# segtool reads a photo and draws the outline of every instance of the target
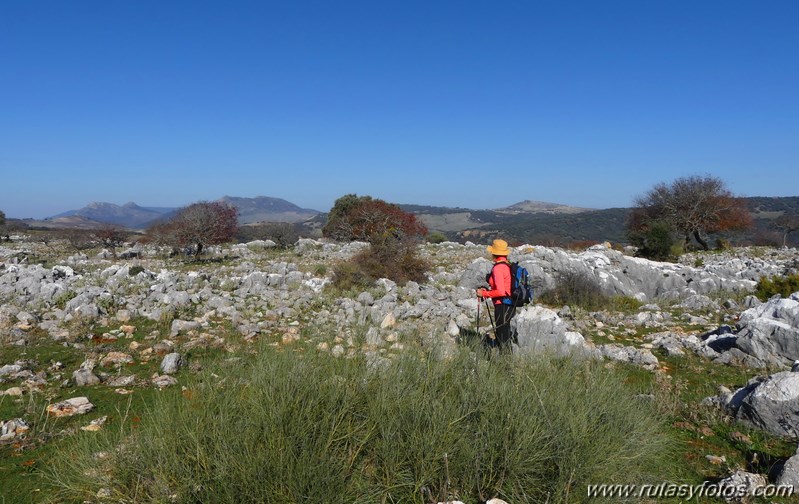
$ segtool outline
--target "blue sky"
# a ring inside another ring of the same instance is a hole
[[[599,208],[626,206],[655,183],[693,174],[720,176],[735,194],[751,196],[799,195],[799,2],[793,0],[745,1],[614,0],[485,2],[436,0],[330,1],[49,1],[3,0],[0,5],[0,208],[10,217],[45,217],[97,201],[173,207],[224,196],[273,196],[325,212],[344,193],[366,194],[399,203],[494,209],[528,199]]]

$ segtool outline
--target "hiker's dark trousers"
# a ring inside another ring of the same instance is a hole
[[[515,314],[515,305],[501,304],[494,304],[494,317],[496,325],[496,335],[499,348],[506,348],[510,349],[512,339],[511,322],[512,319]]]

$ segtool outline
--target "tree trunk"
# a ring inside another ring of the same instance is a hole
[[[696,229],[693,233],[694,237],[698,243],[702,246],[705,251],[709,250],[709,247],[707,242],[700,236],[700,232]]]

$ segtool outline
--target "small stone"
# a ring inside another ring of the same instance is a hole
[[[76,397],[48,406],[47,411],[56,417],[67,417],[87,413],[94,409],[94,405],[89,401],[87,397]]]
[[[699,429],[699,433],[707,437],[714,436],[715,432],[708,426],[704,426]]]
[[[121,325],[119,329],[121,332],[127,335],[131,335],[136,332],[136,327],[131,325]]]
[[[80,387],[87,386],[95,385],[100,383],[100,379],[89,369],[82,368],[73,372],[73,379],[76,385]]]
[[[722,456],[706,455],[705,458],[713,465],[721,465],[725,463],[726,463],[726,457]]]
[[[168,375],[159,375],[155,374],[151,380],[152,383],[159,388],[163,388],[175,385],[179,382],[173,377]]]
[[[110,352],[101,360],[101,364],[103,367],[118,366],[125,364],[135,362],[132,356],[128,354],[121,352],[115,352]]]
[[[384,329],[394,327],[396,324],[396,319],[393,313],[392,314],[391,312],[386,315],[381,323],[381,329]]]
[[[160,366],[161,372],[168,375],[174,374],[178,372],[181,367],[185,366],[185,362],[181,354],[175,352],[166,355],[163,359]]]
[[[107,379],[104,385],[111,387],[121,387],[130,386],[134,384],[137,378],[133,375],[129,375],[127,376],[115,376]]]

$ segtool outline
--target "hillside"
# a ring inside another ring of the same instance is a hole
[[[65,218],[78,217],[94,222],[98,226],[107,224],[134,229],[144,229],[156,221],[168,218],[178,211],[179,207],[142,207],[132,202],[121,205],[104,202],[93,202],[83,208],[67,211],[42,221],[32,221],[32,225],[44,227],[69,227]],[[246,224],[265,221],[296,223],[310,219],[320,213],[315,210],[302,208],[283,199],[261,196],[250,198],[225,196],[217,200],[231,204],[239,210],[239,223]]]
[[[583,241],[608,241],[620,243],[626,242],[625,227],[630,208],[616,208],[576,212],[568,210],[563,212],[555,211],[556,205],[549,203],[552,213],[499,210],[472,210],[403,205],[404,210],[414,212],[431,230],[443,232],[451,239],[459,241],[502,237],[512,242],[560,245]],[[785,213],[799,214],[799,197],[753,197],[745,199],[754,219],[752,230],[710,237],[723,237],[741,245],[782,245],[782,234],[773,228],[774,220]],[[799,245],[799,233],[793,233],[788,236],[787,244]]]
[[[411,204],[399,204],[403,210],[413,213],[432,231],[442,232],[453,241],[482,240],[501,237],[515,243],[534,243],[564,246],[574,242],[588,241],[626,243],[625,225],[630,209],[616,208],[595,210],[545,202],[524,201],[507,207],[496,209],[470,209],[458,207],[441,207]],[[131,202],[121,206],[109,203],[93,203],[81,209],[66,212],[42,221],[24,221],[28,226],[56,228],[90,228],[110,224],[141,230],[158,219],[168,218],[178,208],[145,208]],[[219,200],[233,204],[239,211],[239,222],[243,225],[261,222],[283,222],[295,224],[302,236],[317,236],[327,217],[325,213],[300,207],[283,199],[261,196],[250,198],[225,196]],[[745,198],[754,220],[752,229],[745,232],[716,236],[710,239],[723,237],[739,245],[782,245],[783,234],[774,227],[774,220],[784,214],[799,214],[799,196],[787,197],[755,197]],[[787,236],[787,245],[799,245],[799,233],[794,232]]]

